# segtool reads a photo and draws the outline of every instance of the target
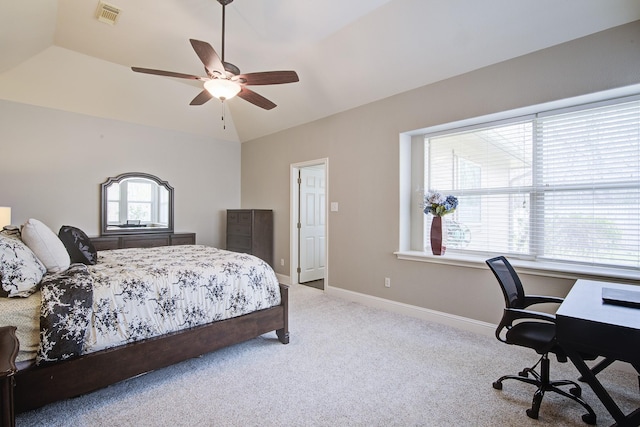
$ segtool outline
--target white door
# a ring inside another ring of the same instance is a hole
[[[300,178],[299,182],[300,188],[299,237],[299,284],[324,278],[325,272],[325,225],[326,221],[325,198],[325,172],[322,166],[300,168]]]

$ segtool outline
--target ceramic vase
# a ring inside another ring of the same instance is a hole
[[[446,248],[446,223],[442,216],[434,216],[431,224],[430,239],[431,247],[433,255],[444,255]]]

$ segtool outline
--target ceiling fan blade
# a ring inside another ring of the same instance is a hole
[[[267,110],[270,110],[276,107],[276,104],[262,96],[256,93],[245,87],[242,87],[241,91],[236,95],[239,97],[257,106]]]
[[[209,91],[205,89],[196,96],[190,103],[190,105],[201,105],[205,103],[210,100],[212,96]]]
[[[202,80],[202,77],[193,75],[180,73],[161,70],[150,69],[137,67],[131,67],[132,71],[142,73],[157,75],[171,77],[198,80]]]
[[[220,58],[216,52],[210,44],[206,42],[194,39],[190,39],[191,44],[194,50],[204,65],[207,72],[211,77],[212,71],[217,71],[221,76],[226,76],[224,67],[222,62]]]
[[[259,72],[242,74],[233,78],[233,80],[237,80],[241,83],[248,85],[264,85],[281,84],[297,82],[299,81],[299,77],[295,71],[271,71],[267,72]]]

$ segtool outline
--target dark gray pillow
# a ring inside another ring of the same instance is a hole
[[[88,265],[94,265],[97,261],[97,252],[90,239],[80,228],[64,225],[59,230],[58,236],[63,243],[70,257],[72,263],[82,263]]]

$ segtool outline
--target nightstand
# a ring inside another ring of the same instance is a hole
[[[15,418],[13,396],[14,378],[13,376],[17,370],[15,362],[19,347],[18,341],[15,335],[16,327],[12,326],[0,327],[0,395],[1,400],[0,419],[1,426],[15,426]]]

